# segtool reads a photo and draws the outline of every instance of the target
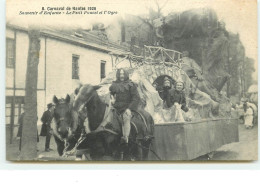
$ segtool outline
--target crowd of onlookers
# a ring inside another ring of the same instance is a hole
[[[257,124],[258,120],[257,106],[253,103],[250,102],[248,98],[244,98],[244,96],[241,100],[240,105],[236,105],[235,108],[238,112],[241,123],[242,123],[246,126],[244,127],[248,129],[254,128],[252,127]]]

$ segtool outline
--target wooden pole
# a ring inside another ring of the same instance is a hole
[[[39,59],[40,45],[40,30],[33,28],[29,28],[28,34],[29,38],[29,47],[27,63],[26,81],[25,96],[25,115],[23,120],[22,137],[21,149],[20,160],[34,160],[37,156],[37,90],[38,68]]]
[[[46,105],[46,91],[47,87],[46,89],[47,83],[47,78],[46,74],[47,76],[47,70],[46,72],[47,68],[47,45],[46,47],[47,43],[47,38],[45,35],[44,42],[45,40],[44,45],[44,105]],[[44,108],[44,112],[46,109],[47,108]]]

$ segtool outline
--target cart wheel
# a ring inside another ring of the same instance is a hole
[[[213,151],[207,154],[208,156],[208,160],[212,160],[214,156],[215,152],[216,151]]]

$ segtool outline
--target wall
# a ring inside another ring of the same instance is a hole
[[[110,55],[106,53],[97,51],[92,49],[85,48],[60,41],[55,39],[47,38],[47,42],[46,73],[46,95],[47,103],[52,100],[53,95],[55,95],[59,98],[60,97],[64,97],[68,94],[72,93],[79,83],[87,83],[95,85],[100,83],[100,68],[101,60],[106,61],[106,73],[112,72],[112,64]],[[72,79],[72,55],[79,55],[79,80]]]
[[[6,68],[6,87],[8,88],[12,88],[14,84],[13,85],[14,78],[13,80],[14,73],[14,69],[10,68]],[[10,30],[11,29],[6,29],[6,38],[9,38],[14,39],[14,31]],[[9,93],[12,94],[12,92]]]
[[[38,69],[38,86],[37,101],[38,123],[40,125],[40,119],[43,113],[46,109],[46,105],[51,102],[54,95],[60,98],[72,93],[79,83],[83,84],[87,83],[95,85],[100,83],[100,69],[101,61],[106,61],[106,75],[112,71],[112,65],[111,56],[107,53],[73,44],[48,37],[42,36],[41,41],[40,55]],[[16,90],[15,92],[16,96],[25,96],[26,68],[29,45],[29,39],[26,32],[16,31],[16,79]],[[6,89],[6,96],[12,96],[13,94],[13,83],[13,69],[6,68],[6,87],[10,89]],[[72,79],[72,55],[79,55],[79,80]],[[7,38],[14,38],[14,31],[7,28]],[[127,61],[120,63],[120,67],[129,67],[129,63]]]
[[[6,68],[6,88],[8,88],[6,91],[6,96],[13,96],[14,86],[13,82],[14,74],[14,70],[15,72],[15,89],[16,87],[15,94],[17,96],[25,96],[25,90],[27,63],[29,45],[29,41],[28,34],[25,32],[20,31],[16,30],[16,37],[15,36],[15,31],[11,29],[7,28],[6,33],[6,38],[10,38],[14,39],[16,38],[15,42],[15,53],[16,51],[15,63],[16,67],[15,70],[10,68]],[[38,67],[38,87],[37,100],[38,98],[37,106],[38,118],[40,114],[41,115],[45,108],[45,101],[44,84],[44,80],[45,76],[44,75],[45,71],[44,69],[45,63],[44,58],[44,54],[45,48],[44,41],[41,37],[41,46],[39,62]],[[15,117],[14,125],[15,124],[17,124],[19,118]]]

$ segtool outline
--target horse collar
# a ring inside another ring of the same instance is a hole
[[[93,131],[91,132],[96,132],[105,131],[109,132],[113,134],[118,135],[118,133],[110,129],[105,128],[105,127],[108,123],[108,119],[107,119],[111,111],[111,106],[107,105],[106,104],[106,108],[104,116],[102,121],[98,127]]]

